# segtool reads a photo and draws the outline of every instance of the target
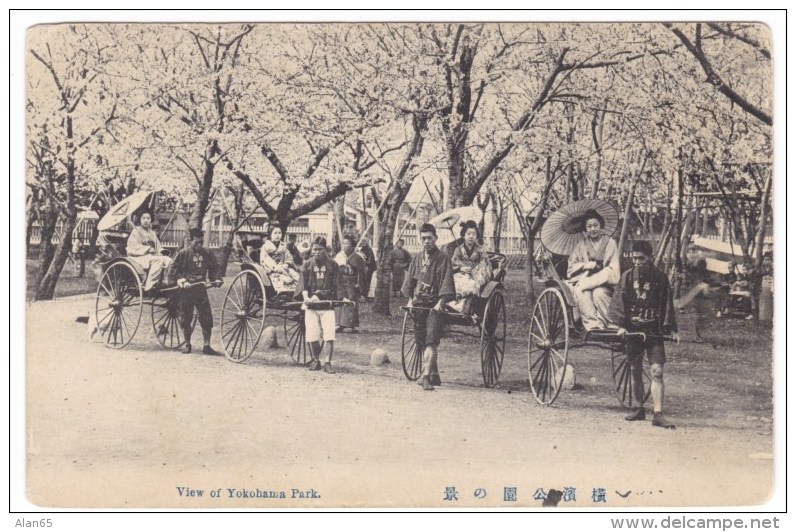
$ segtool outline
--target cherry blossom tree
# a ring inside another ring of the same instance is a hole
[[[55,287],[72,246],[72,233],[76,225],[81,190],[87,179],[109,165],[110,154],[116,143],[114,135],[121,114],[118,105],[118,93],[112,89],[108,81],[108,73],[113,70],[118,51],[106,31],[91,25],[68,25],[37,26],[28,33],[26,114],[27,184],[39,200],[39,220],[42,226],[39,266],[40,275],[35,288],[34,299],[52,299]],[[61,225],[59,244],[53,248],[52,239],[58,221]]]

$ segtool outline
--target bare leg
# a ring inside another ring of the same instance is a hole
[[[663,367],[658,364],[653,364],[651,367],[652,380],[651,385],[651,395],[653,403],[653,413],[661,413],[663,404],[664,394]]]
[[[664,396],[663,365],[659,364],[652,364],[651,369],[652,376],[651,391],[653,402],[653,416],[652,425],[658,427],[674,429],[675,425],[664,418],[662,411]]]
[[[437,345],[432,346],[426,346],[424,350],[423,359],[423,369],[420,383],[424,390],[429,391],[434,389],[433,385],[430,382],[430,378],[432,367],[436,368],[437,358]]]
[[[211,337],[212,333],[212,328],[202,328],[202,331],[204,346],[209,346],[210,344]]]
[[[316,371],[321,369],[319,357],[321,350],[320,341],[314,341],[308,343],[310,349],[311,359],[309,366],[309,371]]]
[[[639,407],[643,408],[645,400],[645,393],[643,377],[643,369],[642,360],[639,356],[635,363],[631,363],[631,371],[633,382],[633,389],[634,397]]]
[[[334,349],[334,341],[325,341],[324,347],[326,354],[326,358],[325,363],[323,368],[326,373],[335,373],[335,372],[331,365]]]

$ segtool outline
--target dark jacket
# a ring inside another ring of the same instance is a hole
[[[637,268],[631,268],[623,273],[616,288],[608,312],[608,318],[610,322],[632,331],[648,332],[660,335],[665,335],[677,331],[676,316],[673,303],[673,296],[669,280],[665,273],[653,266],[650,266],[636,274]]]

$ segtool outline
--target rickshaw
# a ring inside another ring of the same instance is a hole
[[[567,258],[581,237],[579,218],[590,209],[596,210],[605,220],[605,234],[612,235],[618,224],[618,213],[610,203],[596,199],[587,199],[570,203],[552,214],[541,229],[542,248],[535,257],[536,268],[545,287],[537,298],[532,310],[529,330],[527,355],[530,386],[535,400],[542,405],[551,405],[561,392],[567,372],[569,349],[595,347],[609,351],[614,393],[621,404],[628,408],[635,408],[639,406],[635,397],[632,371],[626,359],[625,346],[626,338],[634,336],[650,336],[643,333],[629,332],[625,338],[619,337],[613,329],[603,329],[586,331],[576,316],[577,305],[570,287],[561,276],[561,271],[567,271],[560,262]],[[645,402],[650,394],[651,378],[647,358],[642,356],[643,366],[642,377]]]
[[[492,269],[492,279],[485,284],[472,307],[473,314],[464,314],[446,306],[441,312],[445,315],[446,333],[479,340],[480,365],[484,384],[488,387],[496,386],[503,365],[506,337],[506,312],[503,281],[506,273],[506,256],[496,252],[487,252]],[[421,376],[424,346],[417,343],[415,339],[413,313],[422,310],[430,310],[419,307],[402,306],[404,313],[402,329],[401,348],[402,369],[406,378],[411,381],[415,381]],[[442,235],[451,235],[455,241],[453,228],[460,219],[471,219],[479,222],[482,213],[476,206],[448,210],[428,222],[443,230]],[[437,244],[444,245],[444,239],[440,239]]]
[[[158,341],[164,348],[177,349],[183,346],[185,341],[180,319],[181,315],[176,286],[160,286],[145,292],[143,288],[147,273],[139,264],[126,256],[126,241],[129,234],[127,220],[142,209],[154,206],[155,192],[142,191],[135,193],[113,206],[97,224],[97,229],[100,233],[98,239],[98,285],[95,304],[96,329],[106,346],[117,349],[127,346],[138,330],[145,305],[150,308],[149,314],[153,330]],[[211,282],[205,286],[214,286]]]
[[[242,363],[252,355],[257,347],[263,332],[269,326],[283,331],[290,357],[297,364],[306,365],[311,354],[306,339],[303,303],[294,299],[293,291],[277,292],[266,271],[246,250],[239,234],[235,234],[233,241],[233,251],[231,256],[240,266],[240,271],[231,282],[224,299],[220,322],[221,338],[226,358],[231,362]],[[307,304],[307,308],[318,310],[335,308],[347,303],[342,301],[321,301]]]

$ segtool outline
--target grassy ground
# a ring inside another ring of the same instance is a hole
[[[80,294],[96,292],[98,282],[94,277],[94,273],[91,268],[91,262],[87,260],[85,275],[79,278],[77,269],[67,262],[59,278],[55,291],[55,298],[63,297]],[[26,296],[28,300],[33,299],[35,292],[35,283],[39,272],[38,261],[29,257],[26,261]]]

